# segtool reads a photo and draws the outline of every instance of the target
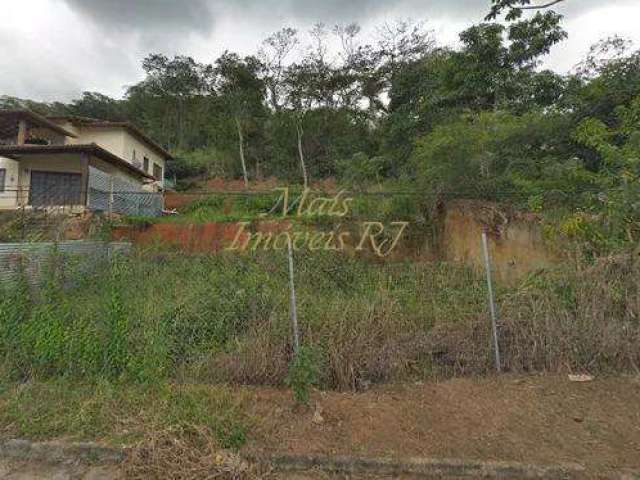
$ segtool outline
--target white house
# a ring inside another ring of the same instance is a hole
[[[110,190],[112,198],[115,184],[121,190],[136,192],[159,192],[163,190],[166,161],[172,158],[171,154],[133,125],[125,122],[113,122],[81,117],[44,117],[27,110],[0,110],[0,209],[67,206],[85,208],[89,206],[94,189]],[[98,180],[102,186],[97,188]]]

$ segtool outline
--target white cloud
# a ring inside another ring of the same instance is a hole
[[[632,40],[636,48],[640,48],[640,31],[637,26],[640,18],[640,5],[633,6],[629,5],[605,6],[588,12],[576,17],[567,17],[566,28],[569,33],[569,38],[553,50],[545,62],[545,66],[561,73],[565,73],[569,71],[586,56],[591,46],[599,40],[616,34]]]
[[[129,46],[136,41],[130,37],[121,38],[116,42],[99,34],[93,26],[84,22],[62,3],[40,0],[34,0],[28,3],[9,2],[4,7],[0,38],[4,47],[0,60],[0,71],[4,72],[0,80],[0,94],[51,100],[68,100],[87,88],[116,92],[125,78],[131,78],[135,73],[136,57],[129,54]]]
[[[3,1],[0,44],[4,48],[0,57],[0,94],[43,100],[70,100],[85,90],[97,91],[118,97],[124,93],[124,87],[142,79],[141,61],[150,52],[190,55],[203,62],[210,62],[227,49],[246,54],[253,53],[266,35],[285,26],[294,26],[304,31],[319,19],[328,23],[359,21],[367,32],[386,20],[401,18],[426,19],[439,44],[456,45],[459,31],[483,19],[489,0],[438,0],[354,1],[334,0],[306,2],[287,0],[241,0],[233,3],[214,0],[177,1],[171,0],[31,0],[27,2]],[[640,47],[640,31],[636,26],[640,11],[637,0],[600,1],[592,0],[567,0],[561,9],[565,14],[569,39],[554,49],[544,65],[560,72],[566,72],[582,59],[592,43],[615,33],[632,38]]]

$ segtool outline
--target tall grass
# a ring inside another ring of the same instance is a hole
[[[54,268],[43,285],[34,289],[22,278],[0,295],[0,346],[5,378],[41,378],[120,379],[145,383],[165,379],[181,382],[220,382],[285,385],[292,357],[286,260],[282,253],[252,255],[185,255],[156,250],[109,258],[91,272],[74,273]],[[322,388],[364,389],[369,383],[423,378],[427,376],[488,374],[493,368],[486,294],[482,276],[465,266],[441,263],[377,263],[344,255],[305,255],[296,257],[296,280],[303,345],[314,352],[312,370]],[[519,286],[499,289],[500,339],[505,369],[516,371],[603,371],[634,372],[640,363],[640,261],[631,255],[605,259],[581,271],[567,266],[534,275]]]

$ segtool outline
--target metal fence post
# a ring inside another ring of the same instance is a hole
[[[490,260],[487,235],[486,230],[483,230],[482,235],[482,246],[486,273],[486,277],[488,292],[488,298],[491,317],[492,328],[493,346],[495,358],[495,364],[497,372],[501,372],[501,365],[497,327],[497,312],[493,289],[491,271],[491,264]]]
[[[294,352],[297,355],[299,351],[300,342],[299,341],[299,336],[297,312],[296,298],[294,276],[293,250],[291,238],[289,236],[287,245],[288,247],[288,260],[290,295],[290,316],[293,334]]]
[[[109,186],[108,207],[108,213],[110,217],[113,213],[114,195],[114,185],[113,178],[111,175],[109,178]]]

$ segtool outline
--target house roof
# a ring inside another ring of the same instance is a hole
[[[120,122],[108,121],[86,117],[76,116],[53,116],[48,118],[52,121],[67,121],[77,126],[87,128],[122,128],[126,130],[132,135],[148,145],[159,154],[167,159],[171,159],[174,157],[169,152],[143,132],[143,131],[130,122]]]
[[[25,120],[35,125],[49,129],[65,136],[76,138],[76,135],[70,132],[49,119],[34,112],[27,110],[0,110],[0,119],[15,118],[18,120]]]
[[[53,154],[76,153],[83,153],[90,154],[109,163],[122,168],[142,178],[154,179],[154,177],[146,172],[136,167],[130,163],[106,150],[94,143],[90,144],[58,145],[22,145],[0,146],[0,156],[5,155],[14,158],[18,158],[23,155],[38,154]]]

